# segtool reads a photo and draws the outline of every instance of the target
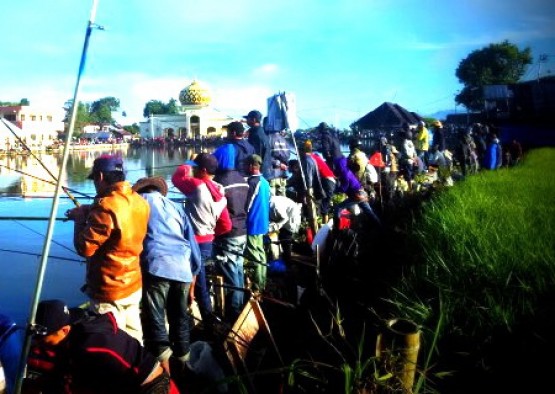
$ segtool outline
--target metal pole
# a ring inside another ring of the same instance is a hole
[[[58,177],[55,194],[50,214],[50,218],[47,232],[44,244],[33,298],[30,311],[26,334],[19,365],[18,374],[16,382],[15,393],[20,394],[26,369],[27,358],[30,350],[31,342],[32,330],[35,324],[35,319],[48,259],[55,221],[57,213],[62,180],[66,167],[69,154],[69,147],[75,124],[78,106],[78,96],[80,80],[84,70],[89,42],[95,19],[98,0],[93,0],[89,21],[86,29],[86,33],[80,61],[73,99],[71,118],[68,132],[66,138],[63,158]]]

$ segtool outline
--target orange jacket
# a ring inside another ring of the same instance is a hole
[[[112,186],[101,195],[97,195],[88,215],[86,223],[81,224],[75,223],[74,245],[80,256],[87,257],[86,294],[95,300],[102,302],[114,301],[127,297],[142,288],[142,279],[140,265],[140,255],[143,249],[143,240],[147,231],[147,226],[150,210],[148,203],[138,194],[132,190],[129,182],[118,182]]]

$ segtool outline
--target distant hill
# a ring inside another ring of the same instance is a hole
[[[424,117],[428,118],[434,118],[440,120],[445,120],[447,117],[447,115],[459,113],[463,113],[462,111],[448,110],[440,110],[442,111],[438,111],[432,114],[425,115]]]

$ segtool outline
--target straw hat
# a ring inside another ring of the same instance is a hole
[[[166,182],[164,178],[159,176],[154,177],[145,177],[138,180],[132,187],[135,192],[140,193],[147,190],[144,189],[155,189],[159,191],[163,196],[166,196],[168,192],[168,187]]]

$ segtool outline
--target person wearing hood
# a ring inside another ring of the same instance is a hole
[[[200,153],[195,158],[178,167],[172,177],[172,183],[188,198],[185,207],[191,221],[195,234],[195,238],[199,246],[201,257],[203,263],[194,284],[194,292],[204,324],[211,325],[215,322],[215,318],[208,289],[205,269],[213,254],[213,242],[215,237],[229,232],[232,228],[232,224],[227,206],[227,201],[223,187],[219,184],[213,181],[218,165],[218,161],[214,155],[206,153]],[[193,176],[189,173],[192,166]]]
[[[150,214],[141,261],[143,273],[143,289],[142,316],[144,345],[162,364],[165,370],[169,372],[170,355],[176,360],[180,370],[184,369],[187,356],[190,350],[190,318],[187,312],[190,306],[189,298],[193,279],[199,273],[202,262],[199,249],[191,223],[182,206],[167,198],[168,186],[163,177],[147,177],[139,179],[132,188],[150,204]],[[170,332],[166,328],[166,315]]]

